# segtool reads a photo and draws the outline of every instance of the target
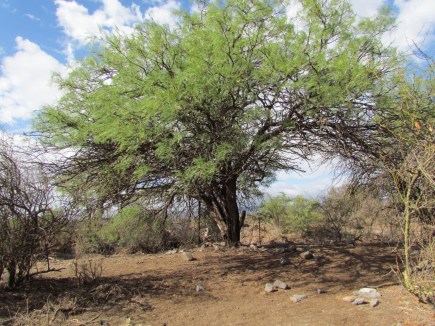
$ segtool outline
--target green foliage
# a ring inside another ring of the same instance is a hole
[[[266,201],[260,206],[259,212],[262,219],[273,223],[285,232],[304,232],[306,231],[319,220],[320,216],[318,209],[318,205],[317,201],[308,199],[300,195],[295,197],[289,197],[282,192],[280,195],[272,197],[273,196],[268,197]]]
[[[163,238],[164,230],[164,226],[159,219],[147,216],[144,209],[141,205],[132,205],[125,207],[118,213],[114,217],[107,220],[95,219],[91,219],[82,221],[78,229],[76,248],[76,256],[80,257],[84,254],[95,253],[108,254],[120,249],[124,249],[130,252],[143,251],[158,251],[164,248]]]
[[[143,250],[144,251],[150,251],[161,250],[160,246],[162,241],[162,236],[163,232],[161,222],[157,219],[148,217],[140,205],[133,205],[124,208],[109,221],[105,224],[100,233],[102,238],[107,242],[113,244],[114,247],[119,248],[124,248],[131,252]]]
[[[88,220],[83,220],[77,224],[75,250],[75,256],[79,258],[87,254],[109,254],[113,252],[114,248],[113,243],[107,240],[101,235],[101,231],[103,227],[103,221],[98,219],[90,219]]]
[[[245,196],[252,195],[280,169],[297,170],[301,161],[315,151],[330,155],[348,156],[350,146],[353,154],[367,150],[366,142],[372,131],[371,120],[378,107],[373,104],[383,97],[382,80],[396,65],[394,49],[383,47],[380,37],[392,24],[391,14],[383,10],[374,20],[363,19],[357,22],[349,4],[341,0],[324,1],[302,0],[298,19],[287,20],[285,2],[228,0],[205,2],[202,12],[179,12],[180,23],[173,29],[150,22],[138,25],[133,34],[108,36],[101,40],[93,54],[86,58],[65,78],[58,76],[57,81],[65,94],[57,104],[45,107],[35,120],[35,125],[48,144],[58,149],[78,149],[57,167],[65,185],[83,185],[111,201],[117,202],[144,195],[150,200],[173,202],[174,196],[185,196],[201,200],[210,211],[225,235],[234,243],[239,239],[237,196],[229,193]]]

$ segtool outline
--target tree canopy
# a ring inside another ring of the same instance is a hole
[[[128,201],[138,197],[147,198],[152,204],[167,207],[183,197],[194,198],[206,205],[222,232],[231,243],[238,243],[240,235],[238,199],[254,194],[262,183],[267,183],[277,170],[299,170],[303,160],[310,159],[313,153],[351,157],[374,146],[369,137],[376,125],[371,121],[376,114],[376,104],[383,93],[382,80],[396,65],[394,50],[383,47],[380,36],[391,26],[393,19],[387,10],[381,11],[375,20],[357,19],[346,1],[299,0],[300,10],[297,16],[289,17],[286,2],[259,0],[227,0],[201,3],[197,12],[179,12],[177,28],[148,21],[138,25],[131,35],[109,35],[96,43],[95,51],[88,55],[66,78],[56,77],[65,94],[57,104],[45,108],[36,118],[36,126],[46,142],[57,149],[74,149],[72,154],[55,166],[63,185],[82,185],[113,203]]]

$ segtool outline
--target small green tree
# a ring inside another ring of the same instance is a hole
[[[263,202],[259,209],[259,214],[263,220],[271,222],[281,229],[284,232],[305,232],[315,223],[319,220],[320,216],[318,209],[318,204],[316,200],[311,200],[299,195],[295,197],[290,197],[282,193],[277,196],[269,196],[265,202]]]
[[[238,244],[240,236],[239,200],[256,192],[262,184],[267,183],[277,170],[300,170],[301,161],[309,159],[312,152],[349,157],[377,146],[370,141],[377,104],[383,94],[382,81],[396,65],[394,50],[383,46],[380,35],[391,26],[393,19],[387,11],[382,11],[375,20],[363,19],[357,22],[350,5],[344,0],[300,0],[301,8],[296,22],[287,18],[286,2],[263,0],[204,1],[199,12],[179,12],[179,25],[175,28],[150,22],[137,25],[134,34],[110,36],[98,43],[96,52],[88,56],[66,78],[56,77],[65,94],[56,105],[47,107],[37,116],[36,126],[46,143],[58,150],[67,149],[73,153],[53,168],[63,186],[84,185],[110,203],[125,203],[138,197],[147,198],[153,207],[160,206],[164,210],[184,197],[193,198],[203,203],[230,244]]]
[[[109,221],[105,224],[100,233],[103,239],[118,248],[124,248],[132,252],[141,251],[157,251],[165,248],[163,241],[164,241],[164,227],[156,217],[148,216],[144,208],[139,205],[132,205],[125,207]]]

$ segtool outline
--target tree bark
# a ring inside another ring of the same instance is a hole
[[[240,223],[238,206],[237,201],[237,179],[233,178],[226,183],[225,190],[225,198],[224,207],[226,212],[227,218],[227,224],[228,228],[227,233],[227,240],[229,244],[237,246],[240,242]]]
[[[237,178],[232,178],[226,182],[220,190],[218,194],[206,195],[201,196],[201,200],[209,210],[213,219],[216,223],[220,231],[222,236],[229,245],[236,246],[240,244],[240,233],[241,225],[237,201]]]

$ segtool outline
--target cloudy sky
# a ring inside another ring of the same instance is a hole
[[[151,19],[161,23],[174,24],[173,10],[183,8],[191,11],[191,1],[163,0],[0,0],[0,127],[10,133],[19,133],[28,129],[30,120],[33,114],[44,105],[55,102],[60,92],[51,84],[51,76],[54,71],[66,74],[69,65],[76,59],[86,54],[86,48],[93,36],[98,36],[101,30],[109,32],[116,28],[128,32],[137,23],[144,20]],[[414,41],[424,49],[433,50],[435,41],[435,0],[350,0],[357,14],[361,16],[370,16],[375,15],[379,7],[385,4],[391,5],[397,16],[397,29],[388,35],[388,40],[405,52],[410,52],[410,46]],[[272,193],[283,191],[293,195],[297,193],[313,194],[325,189],[332,181],[329,167],[321,166],[303,177],[290,175],[282,173],[278,175],[278,181],[271,188]]]

